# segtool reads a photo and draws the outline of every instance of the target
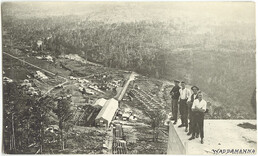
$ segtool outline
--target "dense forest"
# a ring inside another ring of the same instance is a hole
[[[47,115],[52,109],[53,105],[53,99],[48,96],[43,96],[41,95],[32,97],[26,94],[24,90],[19,86],[15,83],[5,83],[3,86],[4,90],[3,91],[5,97],[3,102],[4,104],[4,110],[3,114],[5,118],[3,122],[4,127],[3,130],[3,136],[10,136],[4,138],[4,143],[5,141],[4,148],[7,153],[20,153],[18,152],[27,153],[31,153],[28,147],[33,146],[35,142],[39,143],[35,146],[41,148],[42,148],[43,144],[44,132],[44,127],[50,123]]]
[[[77,54],[93,62],[97,62],[109,67],[132,70],[144,75],[171,80],[176,79],[183,80],[192,85],[197,85],[212,98],[222,104],[225,108],[234,109],[236,113],[241,112],[245,114],[242,118],[255,118],[255,114],[254,107],[251,106],[251,99],[256,86],[255,77],[255,24],[248,22],[239,22],[238,19],[226,21],[211,22],[208,18],[197,22],[185,17],[172,18],[166,21],[158,20],[143,20],[119,22],[111,20],[105,22],[105,13],[109,13],[109,7],[106,8],[103,13],[83,15],[83,13],[78,15],[65,13],[61,15],[57,13],[53,15],[54,10],[36,10],[40,7],[35,5],[25,5],[31,14],[25,14],[22,5],[15,5],[10,3],[6,3],[3,8],[3,46],[21,49],[22,51],[26,49],[37,50],[37,40],[43,41],[42,51],[49,51],[53,56],[57,57],[61,54]],[[11,38],[13,45],[7,45],[11,42],[5,42],[5,38]],[[79,7],[77,13],[83,8]]]

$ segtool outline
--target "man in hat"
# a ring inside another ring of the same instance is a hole
[[[191,95],[191,91],[185,87],[185,83],[183,80],[181,83],[181,89],[179,90],[180,94],[179,101],[179,109],[181,116],[181,120],[182,124],[177,127],[186,127],[185,130],[187,133],[188,129],[188,110],[187,101],[190,97]]]
[[[198,97],[197,95],[199,90],[200,89],[196,86],[192,86],[191,89],[193,92],[193,93],[190,98],[189,98],[187,102],[188,102],[188,106],[189,120],[189,133],[188,131],[187,135],[191,135],[193,130],[193,125],[194,127],[192,120],[193,120],[192,109],[191,110],[194,100],[199,98]],[[196,135],[198,135],[195,137],[198,137],[199,133],[198,134],[199,130]]]
[[[198,99],[194,100],[192,107],[193,115],[193,124],[195,125],[196,124],[199,126],[194,126],[194,129],[192,135],[192,137],[188,139],[191,140],[195,139],[195,133],[197,132],[197,128],[199,129],[201,140],[201,144],[203,144],[204,132],[203,128],[204,126],[204,114],[206,110],[207,104],[207,103],[204,99],[203,101],[203,96],[201,92],[199,92],[198,95]]]
[[[178,106],[178,100],[180,95],[179,91],[180,87],[179,86],[179,82],[178,80],[174,80],[174,83],[175,85],[170,92],[170,94],[172,97],[172,103],[171,101],[172,105],[172,120],[174,120],[174,123],[172,124],[176,124],[177,122]]]

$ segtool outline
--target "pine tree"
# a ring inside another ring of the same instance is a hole
[[[64,150],[65,146],[64,131],[67,133],[70,127],[70,122],[73,116],[73,115],[72,111],[70,107],[71,99],[66,97],[64,94],[61,99],[58,101],[57,105],[57,109],[54,111],[57,116],[58,116],[59,122],[60,135],[61,141],[61,149]]]

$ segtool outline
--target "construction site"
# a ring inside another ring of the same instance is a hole
[[[51,64],[45,69],[32,63],[36,58],[32,56],[22,57],[8,53],[4,53],[4,82],[7,83],[18,82],[23,89],[30,95],[47,94],[54,97],[56,101],[63,99],[71,98],[71,108],[73,111],[73,116],[72,121],[74,125],[67,139],[67,146],[69,150],[69,143],[74,144],[74,136],[83,135],[86,133],[100,133],[102,137],[101,141],[98,141],[101,150],[94,152],[101,153],[125,154],[132,153],[157,153],[166,153],[167,143],[167,138],[168,134],[165,129],[161,131],[158,142],[153,142],[153,130],[149,124],[151,120],[149,116],[153,109],[165,109],[166,104],[162,102],[158,96],[159,92],[161,86],[144,78],[133,72],[125,71],[120,71],[106,68],[99,65],[85,64],[85,70],[88,69],[87,74],[81,77],[64,75],[72,71],[65,68],[66,71],[61,74],[54,74],[53,71],[58,69],[53,68],[49,71]],[[51,135],[59,132],[57,116],[53,113],[49,113],[49,117],[51,125],[47,128],[47,132]],[[76,64],[82,63],[77,60],[59,58],[65,64],[74,64],[69,66],[73,72],[76,71]],[[56,140],[59,139],[51,136],[47,146],[51,152],[55,152]],[[86,140],[89,144],[96,143],[98,137],[92,136]],[[151,85],[145,92],[144,87],[146,84]],[[147,148],[144,143],[151,143]],[[105,68],[105,72],[100,71],[101,68]],[[39,60],[44,62],[48,64],[47,60]],[[64,67],[60,67],[60,71],[64,70]],[[23,70],[22,74],[16,73]],[[96,73],[92,72],[94,70],[100,72]]]
[[[211,127],[218,125],[223,125],[222,122],[229,122],[235,125],[245,122],[255,124],[255,121],[238,121],[206,120],[205,132],[207,132],[207,143],[202,150],[193,150],[198,146],[198,142],[189,142],[184,133],[175,127],[171,123],[169,127],[168,115],[170,112],[170,99],[169,92],[174,84],[169,82],[155,79],[151,79],[132,72],[125,71],[115,72],[111,70],[100,73],[96,73],[92,72],[88,75],[83,75],[83,77],[71,76],[59,76],[46,69],[32,65],[23,58],[23,60],[13,55],[4,53],[4,69],[5,83],[11,83],[14,81],[20,82],[20,86],[27,90],[29,95],[38,94],[39,90],[44,94],[49,94],[57,99],[63,98],[63,92],[67,98],[71,98],[71,107],[73,111],[73,116],[72,120],[74,127],[71,131],[67,140],[67,150],[75,145],[75,139],[86,134],[88,138],[82,142],[87,142],[84,147],[81,147],[75,151],[82,154],[87,151],[95,153],[118,154],[179,154],[196,151],[195,154],[211,154],[215,148],[211,140],[217,140],[219,146],[215,149],[229,145],[222,140],[227,136],[214,136],[212,131],[217,129]],[[242,138],[238,139],[242,146],[245,141],[249,142],[245,146],[246,149],[255,149],[256,140],[246,135],[253,136],[254,130],[243,129]],[[50,129],[56,129],[49,134],[58,132],[57,116],[52,112],[49,117],[52,123]],[[51,152],[55,152],[55,138],[50,138],[47,146]],[[159,117],[154,113],[164,114],[166,116],[160,119],[158,125],[152,127],[153,118]],[[28,71],[27,73],[23,72],[23,76],[16,80],[15,69]],[[231,134],[236,130],[228,124],[227,132]],[[103,68],[99,66],[85,64],[85,68]],[[208,113],[205,117],[212,118],[212,113]],[[76,61],[67,60],[72,64],[76,65]],[[175,149],[175,144],[179,145],[181,142],[181,146]],[[93,151],[92,146],[96,147],[96,143],[98,148]],[[87,144],[92,145],[85,149]],[[211,103],[208,108],[212,109]],[[174,137],[178,139],[175,143]],[[234,143],[237,139],[232,139]]]
[[[255,67],[253,43],[252,29],[248,29],[251,33],[246,33],[238,21],[231,21],[230,28],[236,28],[229,35],[225,35],[230,29],[224,25],[228,20],[215,21],[215,25],[201,21],[185,18],[193,13],[186,11],[186,16],[168,17],[168,12],[179,6],[161,4],[155,10],[156,4],[141,4],[127,3],[105,5],[100,3],[82,4],[78,3],[71,5],[63,3],[64,11],[60,12],[49,3],[36,4],[18,3],[5,3],[3,14],[3,35],[2,70],[3,90],[3,144],[4,152],[8,154],[164,154],[179,155],[186,154],[193,155],[234,154],[257,154],[257,134],[255,88]],[[180,128],[180,113],[178,113],[178,122],[173,124],[171,120],[172,116],[172,98],[170,93],[175,84],[173,79],[179,79],[186,82],[186,87],[192,94],[191,87],[197,85],[201,89],[208,111],[204,113],[204,144],[201,144],[200,139],[190,140],[184,129]],[[133,17],[134,10],[141,18]],[[78,7],[78,14],[73,13]],[[150,7],[155,9],[146,12]],[[156,17],[161,21],[153,21]],[[238,35],[235,32],[245,32]],[[77,8],[72,11],[71,6]],[[121,14],[121,19],[116,17]]]

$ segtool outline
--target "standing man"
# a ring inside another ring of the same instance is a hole
[[[194,100],[197,99],[198,99],[197,92],[198,94],[199,88],[197,86],[193,86],[194,87],[191,87],[192,92],[193,90],[193,95],[192,93],[191,98],[189,98],[187,102],[188,102],[188,106],[189,120],[189,133],[188,131],[187,135],[191,135],[193,131],[193,126],[196,126],[194,125],[193,124],[193,117],[192,108],[191,110]],[[199,135],[198,133],[195,135]]]
[[[194,130],[192,134],[192,137],[188,139],[190,140],[195,139],[195,133],[197,132],[197,128],[199,129],[201,140],[201,144],[203,144],[204,132],[203,128],[204,126],[204,114],[206,110],[207,104],[207,102],[201,98],[203,98],[203,96],[201,92],[199,92],[198,95],[198,99],[194,100],[192,107],[193,115],[193,123],[194,125],[197,124],[197,126],[194,126]]]
[[[178,80],[174,80],[174,83],[175,85],[170,92],[171,98],[172,96],[172,102],[171,100],[172,106],[172,116],[173,116],[172,120],[174,120],[174,123],[172,124],[176,124],[177,122],[178,106],[178,100],[180,95],[179,91],[180,87],[179,86],[179,82]]]
[[[186,88],[185,87],[185,83],[183,80],[181,83],[181,89],[179,90],[180,94],[179,103],[179,109],[181,116],[181,120],[182,124],[177,127],[186,127],[185,130],[186,133],[188,130],[188,113],[187,100],[190,98],[191,94],[190,90]]]

